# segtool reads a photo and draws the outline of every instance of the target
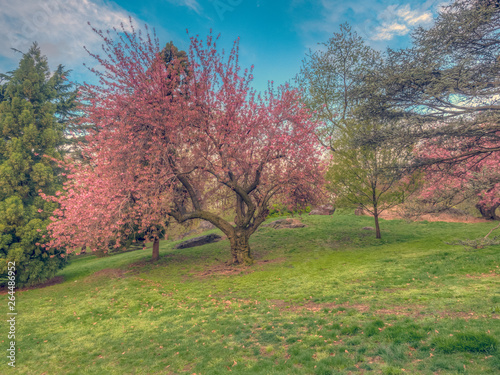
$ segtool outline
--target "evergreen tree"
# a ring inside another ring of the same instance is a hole
[[[63,250],[55,250],[45,251],[41,245],[46,242],[46,227],[51,221],[53,212],[57,207],[55,203],[45,201],[40,194],[57,194],[62,188],[64,174],[55,161],[62,158],[65,140],[64,134],[68,122],[76,105],[76,95],[66,77],[68,73],[61,65],[51,74],[47,62],[36,42],[23,56],[16,70],[5,75],[0,83],[0,254],[0,275],[6,275],[8,262],[15,262],[17,285],[32,285],[52,277],[66,262]]]

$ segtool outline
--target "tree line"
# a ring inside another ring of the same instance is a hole
[[[477,207],[483,216],[496,220],[496,208],[500,206],[498,70],[500,66],[498,28],[499,13],[496,1],[458,0],[441,11],[432,27],[415,29],[410,48],[376,52],[345,23],[319,50],[308,53],[295,83],[257,93],[252,87],[252,69],[242,69],[238,59],[238,40],[228,54],[221,52],[213,34],[204,39],[192,38],[189,52],[179,51],[171,42],[162,48],[153,34],[129,33],[123,25],[113,37],[96,30],[104,45],[102,53],[90,52],[100,67],[91,70],[100,78],[100,85],[72,86],[62,65],[52,72],[36,43],[22,58],[17,69],[0,77],[0,273],[6,273],[7,261],[17,262],[19,284],[30,285],[49,279],[66,261],[68,253],[89,249],[121,248],[140,238],[153,242],[153,255],[157,260],[159,243],[173,221],[181,223],[199,219],[209,221],[228,236],[233,264],[251,264],[253,260],[248,240],[268,216],[270,204],[280,203],[292,210],[323,202],[333,195],[338,205],[345,201],[362,207],[375,217],[376,237],[382,237],[378,219],[380,213],[414,195],[436,207],[447,207],[469,197],[477,197]]]

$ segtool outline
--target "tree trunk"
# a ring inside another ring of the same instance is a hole
[[[483,218],[487,219],[488,220],[496,220],[500,219],[496,214],[496,210],[499,206],[500,208],[500,203],[498,203],[491,206],[487,206],[479,204],[476,205],[476,207],[480,212]]]
[[[381,239],[381,233],[379,223],[379,216],[377,212],[376,214],[374,214],[375,225],[376,233],[376,237],[377,239]]]
[[[232,263],[237,265],[242,264],[249,265],[253,263],[253,259],[250,252],[249,239],[249,234],[245,231],[236,229],[233,233],[228,236],[230,242],[232,259]]]
[[[155,237],[154,239],[152,251],[152,261],[154,262],[159,260],[159,239]]]

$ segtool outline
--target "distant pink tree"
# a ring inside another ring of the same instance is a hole
[[[216,47],[217,39],[209,35],[205,41],[192,37],[188,61],[177,56],[166,62],[154,33],[129,32],[123,25],[121,29],[105,33],[95,30],[103,38],[103,55],[90,54],[100,63],[102,70],[91,69],[100,77],[100,85],[85,84],[81,90],[85,104],[83,122],[96,125],[97,130],[89,136],[84,151],[84,162],[70,165],[70,178],[63,194],[54,198],[62,205],[50,228],[52,235],[50,246],[107,246],[111,240],[117,246],[133,225],[148,230],[154,240],[170,216],[181,223],[193,219],[208,220],[228,236],[233,264],[253,263],[248,239],[266,218],[270,201],[279,200],[294,207],[316,202],[322,193],[324,167],[321,158],[322,153],[315,136],[316,125],[301,102],[299,92],[285,85],[275,90],[271,87],[261,96],[251,89],[252,69],[241,71],[238,60],[238,40],[227,57]],[[224,219],[209,203],[214,194],[231,196],[234,221]]]
[[[499,219],[496,210],[500,205],[500,155],[499,151],[483,152],[477,152],[482,150],[495,149],[494,145],[473,143],[469,140],[458,137],[454,137],[444,140],[432,140],[420,145],[418,149],[419,158],[432,163],[426,172],[426,184],[421,196],[424,199],[450,206],[458,203],[462,200],[472,196],[478,197],[476,207],[484,218],[491,220]]]

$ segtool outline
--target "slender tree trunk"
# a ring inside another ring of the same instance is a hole
[[[159,239],[155,237],[154,239],[152,251],[152,261],[155,262],[159,260]]]
[[[373,214],[375,222],[376,236],[377,240],[381,238],[381,233],[379,223],[379,214],[377,204],[374,204],[374,209]]]
[[[496,214],[496,210],[499,206],[500,208],[500,203],[489,206],[488,206],[477,204],[476,207],[480,212],[483,218],[487,219],[488,220],[496,220],[500,219]]]
[[[374,216],[376,232],[376,238],[379,239],[381,238],[381,233],[379,223],[379,217],[378,213],[375,215]]]
[[[232,263],[237,265],[242,264],[249,265],[253,263],[253,259],[250,252],[249,239],[249,234],[245,230],[237,229],[234,232],[228,235],[228,238],[230,242],[232,259]]]

